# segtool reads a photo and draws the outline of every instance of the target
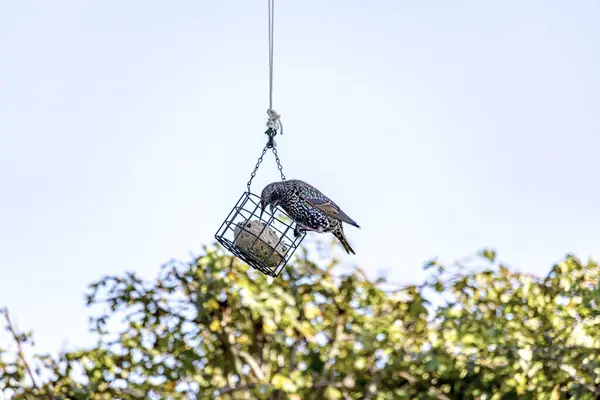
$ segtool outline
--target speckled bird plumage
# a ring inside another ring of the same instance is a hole
[[[297,236],[303,231],[314,231],[320,233],[331,232],[342,244],[349,254],[356,254],[348,243],[343,230],[343,221],[360,229],[358,224],[343,211],[338,205],[317,189],[305,182],[298,180],[288,180],[269,184],[263,190],[261,196],[261,207],[263,211],[267,204],[271,204],[271,209],[280,205],[284,210],[297,224],[296,232]]]

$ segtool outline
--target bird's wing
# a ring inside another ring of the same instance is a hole
[[[321,211],[325,214],[359,228],[361,227],[340,209],[340,207],[331,200],[327,198],[323,197],[315,197],[304,195],[299,196],[311,206]]]

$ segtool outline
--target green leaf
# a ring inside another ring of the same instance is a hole
[[[561,395],[560,394],[560,385],[558,384],[554,386],[554,387],[551,394],[550,400],[560,400]]]
[[[425,271],[437,265],[438,265],[437,257],[428,261],[424,264],[423,269]]]
[[[485,249],[481,251],[480,251],[479,255],[487,259],[491,262],[495,262],[496,258],[496,251],[491,249]]]
[[[271,382],[274,388],[281,390],[285,392],[293,392],[297,390],[296,386],[292,381],[292,380],[280,374],[276,374],[272,379]]]
[[[311,320],[316,317],[320,315],[321,313],[320,309],[315,306],[315,305],[311,303],[304,305],[304,312],[307,318],[307,319]]]
[[[329,400],[338,400],[342,398],[342,393],[337,389],[332,387],[328,387],[326,390],[325,394],[325,398]]]
[[[364,369],[366,365],[366,358],[364,357],[359,357],[354,363],[354,368],[356,368],[358,370],[364,370]]]

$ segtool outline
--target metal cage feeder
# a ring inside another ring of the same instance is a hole
[[[215,235],[215,239],[223,246],[237,257],[252,267],[267,275],[275,278],[279,276],[290,259],[305,237],[306,232],[296,232],[296,223],[281,210],[283,218],[277,216],[278,207],[271,212],[267,206],[263,211],[260,206],[261,198],[247,190],[241,196]]]

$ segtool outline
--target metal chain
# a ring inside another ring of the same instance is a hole
[[[251,192],[251,184],[259,168],[259,167],[263,160],[263,158],[269,148],[271,149],[275,157],[277,166],[280,172],[281,178],[284,182],[286,178],[283,172],[283,168],[278,155],[277,151],[275,147],[271,147],[268,145],[266,145],[263,150],[261,155],[258,160],[252,173],[250,179],[247,184],[248,192]]]
[[[283,182],[284,180],[285,182],[286,178],[283,172],[283,168],[277,153],[277,149],[274,147],[271,149],[275,156],[277,166],[280,172],[281,178]]]
[[[258,160],[252,173],[251,174],[250,180],[248,181],[247,186],[248,192],[251,192],[251,183],[253,179],[256,175],[256,173],[262,161],[265,154],[269,147],[268,146],[268,145],[264,147],[264,148],[261,155]]]

